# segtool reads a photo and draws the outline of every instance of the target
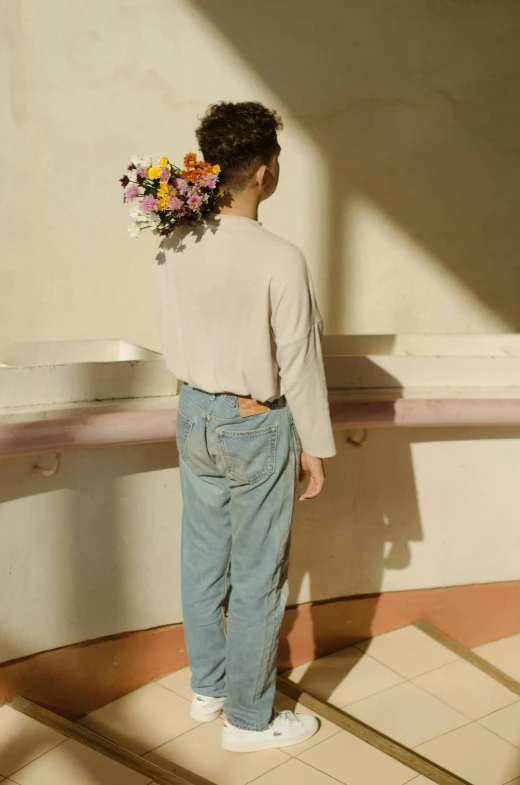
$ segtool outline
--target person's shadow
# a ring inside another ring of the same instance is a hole
[[[324,186],[317,185],[315,172],[290,160],[286,176],[282,157],[281,189],[288,179],[288,195],[301,188],[311,224],[309,237],[319,236],[315,265],[319,305],[329,333],[448,333],[504,330],[516,331],[520,324],[518,304],[518,230],[512,216],[518,204],[517,132],[520,103],[510,100],[518,81],[516,43],[512,32],[520,17],[519,4],[408,3],[332,0],[319,9],[306,2],[265,3],[252,24],[252,4],[196,0],[195,4],[266,87],[269,100],[316,151]],[[404,570],[410,562],[410,542],[422,539],[408,429],[370,430],[366,444],[356,449],[337,433],[337,456],[326,463],[326,487],[320,498],[296,504],[290,577],[291,591],[280,651],[280,670],[306,662],[382,631],[378,617],[379,593],[404,586],[392,580],[393,570]],[[273,231],[286,231],[284,214],[275,199],[264,208]],[[381,241],[380,232],[387,226],[405,239]],[[448,282],[438,283],[439,269]],[[287,240],[296,237],[287,226]]]
[[[300,683],[318,697],[327,700],[359,659],[358,655],[335,660],[334,667],[325,671],[317,659],[372,637],[380,594],[392,588],[391,571],[407,569],[411,559],[410,542],[423,540],[411,454],[411,435],[409,429],[370,429],[364,442],[360,432],[335,430],[337,455],[325,464],[325,486],[321,495],[311,501],[296,501],[292,529],[289,605],[283,625],[279,653],[279,671],[283,672],[299,664],[311,662]],[[360,357],[355,361],[360,374],[385,387],[387,397],[399,397],[402,392],[398,381],[368,358]],[[333,358],[325,358],[327,378],[334,377]],[[335,391],[331,390],[331,415],[334,411]],[[298,483],[298,495],[303,492],[307,483]]]

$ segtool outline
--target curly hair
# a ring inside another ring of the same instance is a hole
[[[222,101],[208,107],[196,132],[196,138],[205,161],[220,165],[219,185],[238,193],[244,190],[256,169],[263,164],[268,164],[275,153],[280,149],[276,132],[283,129],[282,120],[276,112],[255,101],[234,103]]]

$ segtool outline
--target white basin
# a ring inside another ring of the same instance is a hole
[[[176,395],[177,381],[174,376],[165,370],[162,355],[152,351],[121,340],[94,340],[90,341],[69,341],[16,343],[0,348],[0,408],[49,405],[93,401],[169,396]]]
[[[329,390],[415,390],[480,390],[492,388],[498,390],[520,390],[520,334],[498,334],[494,335],[392,335],[324,336],[323,349],[327,382]]]

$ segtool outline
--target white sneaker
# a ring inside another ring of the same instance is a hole
[[[251,752],[259,750],[283,747],[301,743],[312,737],[319,730],[319,722],[317,718],[307,714],[296,714],[288,710],[283,710],[273,718],[266,730],[262,731],[254,731],[241,729],[230,724],[226,720],[222,732],[222,747],[226,750],[236,752]]]
[[[218,719],[222,711],[226,698],[218,698],[199,695],[195,693],[191,704],[190,713],[191,718],[201,722],[210,722]]]

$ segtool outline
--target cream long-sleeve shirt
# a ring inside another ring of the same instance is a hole
[[[228,391],[238,395],[249,395],[260,401],[271,401],[284,394],[292,412],[303,450],[312,456],[327,458],[336,454],[322,354],[323,321],[317,305],[312,278],[304,255],[298,247],[267,230],[260,221],[236,215],[207,213],[201,225],[177,227],[171,236],[161,241],[157,257],[156,298],[159,328],[166,368],[182,381],[211,393]]]

